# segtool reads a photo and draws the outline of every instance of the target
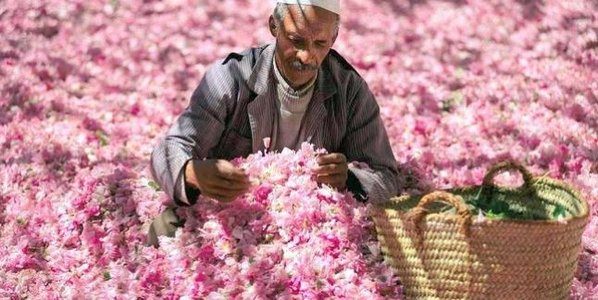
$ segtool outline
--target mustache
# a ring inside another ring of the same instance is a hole
[[[303,64],[302,62],[298,61],[292,61],[290,65],[294,70],[303,72],[304,71],[313,71],[317,70],[318,66],[317,65],[309,64]]]

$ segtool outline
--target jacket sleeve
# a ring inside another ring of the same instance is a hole
[[[165,136],[154,149],[151,155],[151,167],[152,175],[159,185],[176,204],[183,205],[193,204],[198,194],[197,191],[191,191],[184,183],[184,168],[188,160],[206,158],[211,149],[217,145],[224,130],[226,117],[235,98],[236,91],[234,77],[225,65],[219,63],[212,66],[207,72],[194,92],[189,105],[174,123]]]
[[[393,154],[385,128],[381,119],[379,107],[374,96],[363,79],[357,77],[348,94],[349,98],[349,117],[347,133],[342,142],[342,148],[350,163],[349,170],[348,188],[359,198],[365,198],[371,202],[380,202],[385,201],[398,194],[397,178],[398,174],[396,161]]]

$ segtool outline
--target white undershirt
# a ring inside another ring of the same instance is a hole
[[[279,112],[277,120],[277,126],[274,126],[272,149],[279,151],[285,148],[296,149],[299,147],[304,138],[301,137],[301,127],[302,121],[314,91],[315,83],[317,76],[304,88],[298,91],[294,90],[287,82],[279,71],[274,55],[273,64],[276,82],[277,107],[279,108]]]

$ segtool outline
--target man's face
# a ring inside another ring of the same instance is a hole
[[[293,88],[298,89],[302,87],[313,79],[317,70],[328,53],[336,38],[336,24],[338,16],[331,12],[315,6],[311,6],[287,5],[288,10],[281,24],[276,24],[274,17],[270,16],[270,29],[277,42],[276,53],[277,63],[281,73]]]

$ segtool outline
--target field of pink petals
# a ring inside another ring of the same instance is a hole
[[[191,94],[209,65],[229,52],[273,42],[266,25],[273,5],[265,0],[118,0],[96,1],[70,0],[0,0],[0,299],[112,298],[223,298],[227,295],[245,298],[272,296],[313,298],[350,297],[359,294],[386,298],[401,292],[382,287],[375,272],[358,265],[350,275],[342,269],[326,282],[306,287],[297,276],[278,270],[283,286],[269,287],[270,294],[260,294],[239,265],[221,258],[222,275],[212,268],[210,275],[195,259],[218,256],[216,250],[198,246],[188,229],[158,249],[145,246],[145,236],[150,220],[164,209],[165,195],[157,189],[149,174],[149,157],[154,145],[188,103]],[[400,166],[405,192],[479,184],[489,166],[507,157],[523,163],[535,174],[561,179],[578,188],[590,203],[592,216],[583,237],[583,248],[571,293],[572,299],[598,299],[598,2],[590,0],[344,0],[340,35],[334,47],[355,66],[377,97],[393,149]],[[360,239],[318,235],[323,240],[314,247],[337,247]],[[319,189],[313,198],[354,201],[352,197],[332,192],[323,198]],[[359,218],[362,205],[349,214],[367,228],[367,220]],[[505,183],[518,183],[517,175],[501,176]],[[263,189],[245,198],[263,200]],[[222,290],[223,283],[236,284],[236,290]],[[346,218],[341,227],[356,230]],[[307,219],[323,226],[331,221]],[[325,255],[349,259],[347,253]],[[206,221],[190,217],[193,225]],[[357,251],[354,260],[366,261]],[[302,262],[295,258],[280,257],[286,261]],[[205,225],[199,235],[209,236]]]

